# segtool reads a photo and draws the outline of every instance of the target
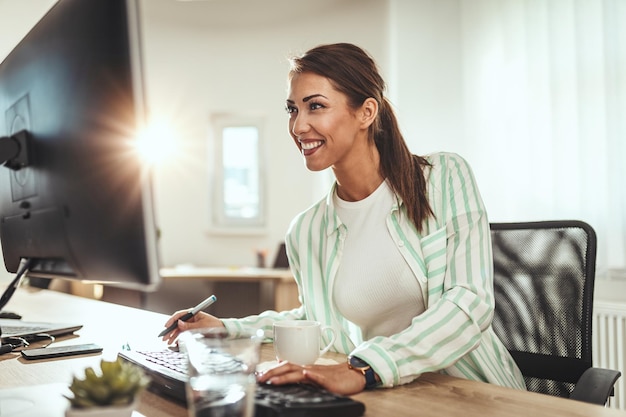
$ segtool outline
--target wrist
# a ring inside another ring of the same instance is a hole
[[[347,364],[349,369],[353,370],[362,374],[365,380],[365,389],[372,389],[376,387],[380,384],[380,380],[373,369],[368,363],[357,357],[353,356],[349,356],[347,359]]]

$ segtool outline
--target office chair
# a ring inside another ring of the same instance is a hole
[[[596,234],[589,224],[579,221],[567,221],[563,220],[519,223],[491,223],[491,230],[494,264],[495,315],[493,321],[493,329],[509,350],[524,376],[528,390],[602,405],[606,404],[621,373],[617,371],[592,367],[592,319],[596,250]]]

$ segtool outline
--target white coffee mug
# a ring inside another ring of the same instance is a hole
[[[273,326],[274,334],[274,346],[276,357],[278,361],[286,361],[300,365],[306,365],[313,364],[322,355],[328,351],[335,341],[336,335],[334,329],[328,326],[321,326],[320,322],[309,320],[288,320],[275,322]],[[325,347],[320,349],[321,341],[321,334],[328,332],[332,335],[329,342]]]

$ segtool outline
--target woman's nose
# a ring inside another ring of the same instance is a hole
[[[291,133],[296,136],[300,136],[304,133],[309,130],[309,125],[304,116],[299,113],[294,116],[291,120]]]

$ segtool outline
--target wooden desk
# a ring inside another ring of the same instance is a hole
[[[63,382],[69,384],[75,374],[81,375],[84,368],[90,366],[98,366],[101,359],[113,360],[125,342],[132,347],[166,347],[156,336],[162,328],[167,316],[160,314],[71,295],[54,291],[27,288],[18,289],[7,306],[8,310],[19,312],[24,320],[39,321],[77,322],[85,325],[76,335],[59,338],[52,346],[94,342],[104,347],[102,355],[93,355],[63,358],[43,361],[28,361],[23,359],[19,353],[12,353],[0,356],[0,388],[6,388]],[[142,395],[139,407],[139,416],[158,417],[172,416],[187,417],[187,412],[184,407],[146,391]]]
[[[354,397],[366,404],[366,417],[406,416],[435,417],[453,416],[476,417],[519,417],[524,416],[543,417],[577,416],[596,417],[626,417],[626,413],[620,411],[570,400],[494,386],[489,384],[459,379],[437,374],[425,374],[413,383],[391,389],[381,389],[360,393]],[[92,342],[100,343],[104,348],[103,356],[109,359],[114,357],[123,344],[128,343],[132,346],[155,347],[164,346],[155,335],[160,331],[167,316],[160,314],[45,290],[33,290],[19,289],[10,303],[10,309],[20,313],[28,320],[81,321],[85,327],[78,332],[79,338],[66,337],[55,343],[59,345]],[[4,388],[60,382],[68,383],[73,375],[87,366],[98,365],[101,355],[31,362],[25,361],[17,354],[0,355],[0,388]],[[141,398],[137,415],[153,417],[187,417],[185,407],[146,391]],[[273,351],[271,345],[263,345],[263,361],[273,360]],[[343,361],[344,356],[336,354],[327,354],[327,358]]]
[[[267,307],[279,311],[289,310],[299,306],[297,286],[289,269],[255,268],[251,268],[239,267],[235,268],[197,267],[180,267],[176,268],[161,268],[161,278],[168,281],[201,280],[213,282],[238,282],[261,283],[261,296],[267,298],[268,295],[272,302],[266,302],[262,303]]]

